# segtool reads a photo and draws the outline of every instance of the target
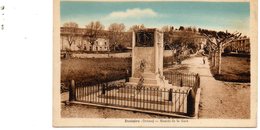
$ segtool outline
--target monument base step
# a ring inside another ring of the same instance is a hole
[[[156,78],[158,79],[146,78],[144,78],[144,79],[143,83],[146,84],[159,84],[160,80],[161,79]],[[129,80],[130,82],[139,83],[140,79],[141,78],[135,78],[131,77]]]
[[[159,88],[161,86],[158,84],[145,84],[144,82],[143,86],[145,87],[154,88]],[[137,86],[138,83],[134,82],[127,82],[126,85]]]

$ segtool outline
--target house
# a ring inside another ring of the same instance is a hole
[[[91,43],[85,40],[84,39],[83,47],[84,45],[83,50],[86,51],[110,51],[109,46],[109,40],[104,38],[97,38],[93,45],[91,45]]]
[[[246,37],[242,37],[244,38],[240,38],[227,45],[226,48],[228,48],[233,52],[239,52],[250,53],[250,39]]]
[[[109,39],[105,37],[103,38],[97,38],[94,43],[95,44],[92,44],[88,41],[86,37],[84,37],[84,33],[80,32],[82,30],[78,29],[77,32],[72,35],[68,32],[62,28],[60,38],[60,49],[63,50],[80,51],[110,51],[109,46]],[[70,45],[69,43],[70,40]]]

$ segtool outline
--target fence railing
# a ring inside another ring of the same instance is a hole
[[[170,82],[169,83],[173,85],[173,86],[184,87],[190,87],[196,92],[200,85],[200,78],[199,74],[186,74],[182,73],[170,72],[166,72],[164,73],[165,79],[166,79]]]
[[[148,88],[137,89],[136,87],[130,86],[126,86],[122,85],[116,86],[104,84],[99,84],[91,86],[85,86],[80,83],[75,82],[74,95],[69,99],[72,101],[76,101],[107,105],[112,106],[132,108],[155,111],[171,113],[187,114],[187,107],[188,105],[187,98],[190,90],[178,90],[170,89]]]
[[[102,105],[109,106],[121,107],[126,108],[132,108],[142,110],[146,110],[160,112],[180,114],[181,115],[194,116],[195,110],[195,99],[197,90],[200,84],[200,79],[198,74],[183,74],[185,75],[170,73],[165,74],[165,76],[169,81],[169,82],[176,86],[182,86],[186,88],[173,89],[175,88],[159,88],[145,87],[138,89],[134,86],[129,86],[122,82],[115,83],[113,82],[100,83],[93,85],[89,85],[88,83],[77,81],[71,80],[69,87],[69,101],[76,101]]]

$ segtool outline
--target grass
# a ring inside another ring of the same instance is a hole
[[[95,83],[100,82],[111,81],[125,78],[126,70],[127,69],[131,69],[131,58],[90,58],[86,59],[62,59],[61,62],[61,81],[67,81],[72,79],[76,81],[82,81],[95,84]]]
[[[131,58],[87,58],[81,59],[73,58],[70,58],[66,59],[61,59],[61,80],[62,82],[72,80],[72,79],[76,81],[82,81],[91,84],[95,84],[98,82],[104,82],[117,80],[122,79],[124,79],[126,75],[126,69],[131,70]],[[164,57],[164,63],[168,63],[171,62],[171,57]]]
[[[211,65],[211,71],[215,79],[223,81],[236,82],[250,82],[250,57],[248,56],[233,56],[235,55],[229,56],[223,56],[222,54],[221,74],[217,74],[217,67],[213,68]]]

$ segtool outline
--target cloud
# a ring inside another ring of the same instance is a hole
[[[108,15],[111,18],[131,18],[146,17],[153,17],[158,16],[158,13],[149,8],[142,9],[136,8],[132,8],[134,9],[128,9],[125,11],[121,11],[113,12]]]

